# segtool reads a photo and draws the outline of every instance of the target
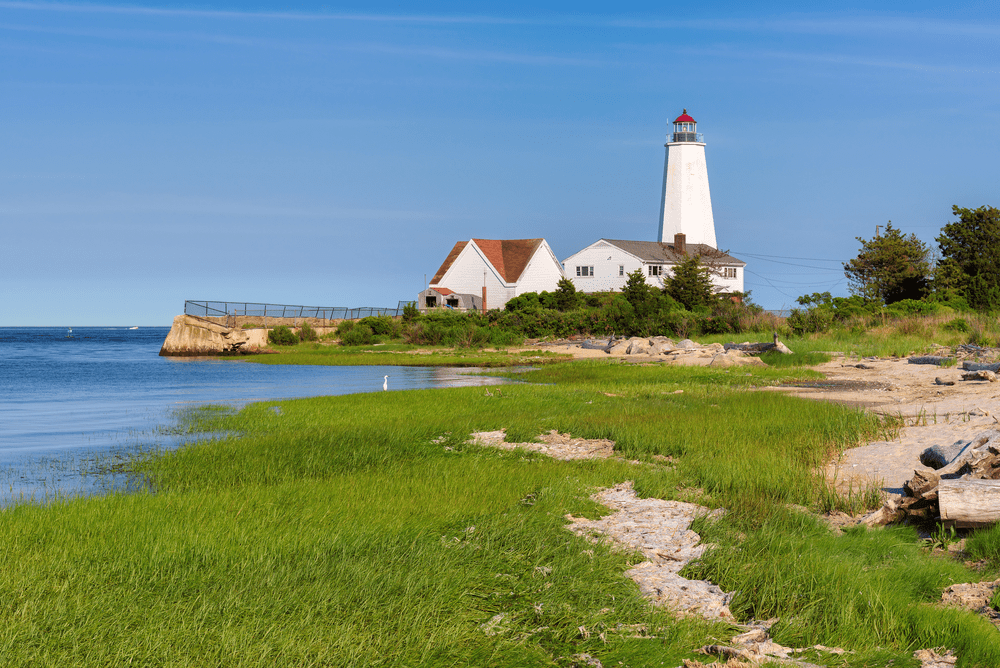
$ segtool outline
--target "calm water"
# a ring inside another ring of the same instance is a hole
[[[209,402],[237,406],[260,400],[382,391],[383,376],[389,374],[389,390],[496,384],[500,379],[467,375],[450,368],[275,366],[236,361],[158,357],[158,352],[169,328],[142,328],[135,330],[123,328],[73,328],[71,339],[64,328],[0,328],[0,505],[22,497],[42,498],[59,493],[94,493],[126,483],[112,475],[94,475],[98,464],[118,455],[159,447],[175,447],[181,443],[169,430],[176,410]]]

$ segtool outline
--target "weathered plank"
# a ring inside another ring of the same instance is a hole
[[[938,486],[938,498],[941,520],[960,528],[976,528],[990,525],[1000,520],[1000,480],[960,479],[942,479]]]

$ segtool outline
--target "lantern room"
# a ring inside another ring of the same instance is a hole
[[[674,121],[673,126],[674,131],[671,140],[673,142],[703,142],[703,136],[696,131],[697,125],[695,119],[688,115],[685,108],[682,114]]]

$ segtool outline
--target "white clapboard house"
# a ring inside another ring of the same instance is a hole
[[[564,261],[565,273],[580,292],[620,291],[626,283],[628,274],[639,268],[649,285],[662,287],[664,279],[672,275],[673,267],[691,254],[699,255],[709,272],[717,291],[721,293],[743,292],[743,274],[746,263],[705,244],[686,244],[684,234],[677,234],[673,243],[601,239],[568,258]]]
[[[468,241],[457,242],[430,282],[429,287],[419,294],[417,304],[421,310],[443,307],[462,309],[501,309],[511,298],[526,292],[554,291],[563,275],[562,266],[545,239],[493,240],[472,238]]]

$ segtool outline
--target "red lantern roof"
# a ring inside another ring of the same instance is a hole
[[[695,119],[688,115],[686,109],[684,109],[682,114],[673,122],[676,123],[696,123]]]

